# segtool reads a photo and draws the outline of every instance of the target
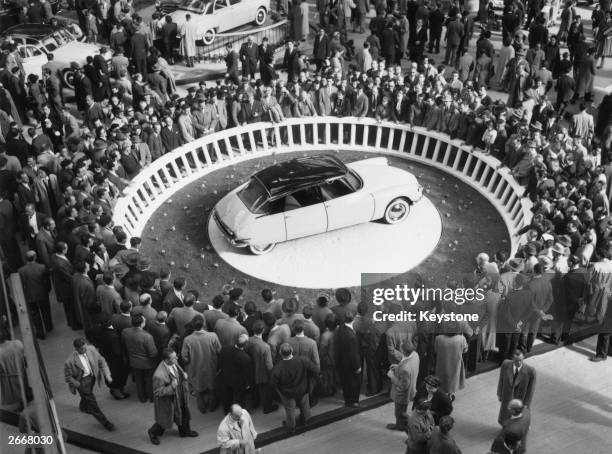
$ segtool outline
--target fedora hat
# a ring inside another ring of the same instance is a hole
[[[565,247],[559,243],[555,243],[552,249],[553,252],[563,255],[565,252]]]

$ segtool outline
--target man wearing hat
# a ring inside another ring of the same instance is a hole
[[[259,58],[259,49],[257,45],[253,41],[253,36],[248,36],[246,42],[242,44],[241,48],[239,53],[242,64],[242,76],[245,77],[249,76],[251,79],[255,79],[255,74],[257,69],[257,65]]]
[[[148,82],[150,89],[154,91],[161,99],[164,103],[168,100],[167,79],[160,74],[161,70],[159,63],[155,63],[152,68],[152,72],[148,74]]]
[[[539,331],[540,325],[543,320],[551,320],[552,316],[547,313],[553,303],[553,295],[552,286],[550,281],[554,274],[549,272],[553,265],[552,260],[545,256],[542,256],[539,263],[535,264],[533,270],[533,277],[526,287],[532,294],[532,312],[523,328],[523,334],[528,335],[525,344],[525,349],[528,354],[533,346],[535,338]]]
[[[83,111],[87,109],[86,97],[93,94],[93,88],[91,80],[84,74],[80,65],[76,62],[70,62],[70,68],[74,73],[74,85],[75,97],[77,105],[78,110]]]

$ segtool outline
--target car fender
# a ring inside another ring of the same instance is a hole
[[[374,215],[373,219],[375,220],[383,217],[387,207],[391,201],[399,197],[405,198],[409,201],[411,205],[420,199],[418,192],[413,189],[410,185],[399,185],[376,191],[373,195],[375,206]]]

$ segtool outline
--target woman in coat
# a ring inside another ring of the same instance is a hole
[[[595,49],[591,47],[587,52],[587,56],[580,61],[578,67],[578,72],[576,84],[577,85],[576,94],[577,98],[582,98],[591,93],[593,88],[593,84],[596,67],[595,56],[594,58]]]
[[[503,84],[503,79],[505,75],[505,70],[507,65],[509,61],[515,57],[515,51],[510,37],[506,37],[503,42],[503,46],[501,48],[499,52],[499,57],[495,65],[494,70],[495,76],[494,80],[491,85],[494,87],[497,87],[502,90],[506,88]]]
[[[463,360],[463,354],[467,351],[468,345],[464,335],[460,333],[459,325],[455,322],[449,322],[443,325],[444,333],[438,335],[435,340],[435,349],[436,357],[435,374],[440,380],[440,389],[449,394],[453,394],[457,391],[463,389],[465,385],[465,370]]]

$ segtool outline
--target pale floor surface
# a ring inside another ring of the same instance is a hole
[[[572,347],[560,349],[527,359],[526,362],[536,368],[537,382],[532,408],[532,424],[528,439],[528,452],[535,454],[609,454],[612,450],[612,359],[599,363],[590,363],[587,358],[592,354],[596,338],[592,337]],[[269,446],[264,448],[267,453],[281,454],[340,453],[364,454],[377,453],[400,453],[404,451],[405,434],[385,429],[385,425],[393,420],[393,405],[389,404],[384,406]],[[499,371],[496,370],[467,379],[466,388],[457,394],[453,416],[456,421],[453,436],[464,454],[486,454],[498,430],[497,419],[499,405],[496,396],[496,390]]]

